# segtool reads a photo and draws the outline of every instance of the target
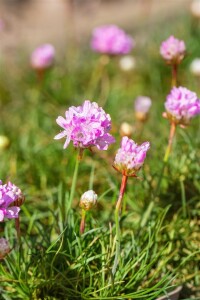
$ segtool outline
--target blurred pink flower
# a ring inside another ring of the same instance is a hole
[[[95,102],[90,102],[89,100],[85,100],[82,106],[74,107],[75,106],[70,107],[68,111],[65,112],[65,118],[59,116],[56,121],[58,125],[62,127],[64,130],[53,138],[58,139],[66,137],[66,141],[64,145],[65,149],[72,140],[74,147],[81,148],[89,148],[95,146],[101,150],[107,150],[109,144],[116,142],[112,135],[108,134],[111,128],[111,119],[109,114],[106,114],[104,110]]]
[[[125,135],[122,139],[121,144],[121,148],[119,148],[115,157],[114,166],[118,171],[124,175],[129,176],[134,176],[136,173],[142,166],[146,157],[146,153],[149,149],[150,147],[150,143],[146,142],[141,145],[137,145],[132,139],[130,139],[126,136]]]
[[[91,44],[91,48],[95,51],[99,53],[113,55],[127,54],[131,51],[134,46],[134,40],[121,29],[115,25],[105,25],[96,28],[93,30]]]
[[[160,49],[160,53],[161,55],[168,64],[178,64],[181,62],[185,55],[186,49],[185,44],[183,40],[176,39],[172,34],[168,39],[162,42]]]
[[[190,123],[191,118],[195,117],[196,115],[200,114],[200,99],[198,99],[196,93],[191,91],[184,87],[174,87],[171,91],[169,95],[167,97],[165,104],[166,113],[166,117],[172,121],[177,124],[186,125]]]
[[[147,114],[152,104],[152,102],[150,98],[145,96],[138,96],[135,101],[134,106],[136,112],[138,112]]]
[[[16,186],[10,182],[7,182],[9,183],[3,185],[1,180],[0,182],[0,222],[4,220],[4,218],[18,218],[18,214],[20,210],[19,205],[17,205],[17,203],[19,200],[20,199],[24,199],[24,197],[20,189]]]
[[[54,47],[50,44],[43,44],[34,50],[31,56],[31,65],[34,69],[39,70],[43,70],[48,68],[52,66],[54,62],[55,56],[55,51]]]

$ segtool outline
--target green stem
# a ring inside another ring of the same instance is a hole
[[[82,152],[80,151],[76,160],[74,172],[72,182],[70,193],[68,204],[68,212],[69,212],[72,206],[72,202],[74,198],[75,190],[78,176],[78,172],[81,156],[82,158]]]
[[[184,183],[183,183],[184,181],[181,177],[180,179],[181,193],[182,205],[183,213],[183,217],[185,218],[187,217],[186,204],[186,199],[185,192]]]
[[[115,210],[115,215],[116,233],[116,249],[114,262],[112,270],[112,275],[114,276],[116,272],[117,267],[119,262],[120,256],[120,239],[121,241],[120,232],[119,216],[121,209],[123,196],[125,192],[127,181],[128,177],[125,175],[123,175],[121,184],[120,191],[118,199]]]
[[[170,133],[169,137],[168,144],[165,154],[164,159],[164,163],[167,163],[168,161],[169,155],[171,152],[173,140],[175,135],[176,125],[174,122],[171,122]]]
[[[176,87],[177,85],[177,77],[178,65],[177,64],[173,64],[172,67],[172,80],[171,85],[172,87]]]
[[[170,132],[169,137],[168,145],[164,156],[162,169],[159,177],[158,182],[154,196],[154,200],[151,201],[145,213],[141,222],[141,227],[144,227],[146,224],[150,216],[152,211],[155,204],[155,198],[159,195],[160,191],[160,189],[164,173],[167,162],[168,162],[169,156],[171,152],[173,140],[175,135],[176,125],[174,122],[171,122]]]
[[[20,225],[20,221],[19,217],[15,219],[15,227],[17,232],[17,236],[19,245],[21,244],[21,236]]]

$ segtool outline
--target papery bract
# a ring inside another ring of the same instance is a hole
[[[89,190],[85,192],[81,197],[79,206],[83,209],[85,210],[89,210],[95,206],[97,202],[97,195],[93,190]]]
[[[131,51],[134,46],[134,42],[132,38],[116,25],[106,25],[95,28],[94,31],[93,29],[91,44],[91,48],[95,51],[99,53],[113,55],[120,55],[127,54]]]
[[[191,91],[184,87],[174,87],[169,94],[166,99],[165,106],[167,117],[169,120],[177,124],[183,125],[187,125],[189,124],[191,119],[197,115],[200,114],[200,99],[198,99],[196,93]]]
[[[126,136],[122,138],[121,144],[121,148],[119,148],[116,154],[114,162],[114,168],[124,175],[129,176],[134,176],[136,173],[142,166],[146,157],[146,153],[149,149],[150,147],[150,143],[146,142],[140,145],[138,145],[131,139],[130,139]]]
[[[2,181],[0,181],[0,222],[4,220],[4,218],[18,218],[18,214],[20,210],[19,206],[21,206],[16,203],[19,201],[21,202],[21,200],[24,201],[24,197],[20,189],[16,186],[10,182],[6,183],[7,184],[2,184]]]
[[[66,141],[64,145],[65,149],[72,140],[74,147],[79,148],[89,148],[95,146],[101,150],[107,150],[109,144],[116,142],[112,135],[108,134],[111,128],[111,119],[109,114],[106,114],[104,110],[95,102],[90,102],[89,100],[85,100],[82,106],[74,107],[75,106],[70,107],[68,111],[65,112],[65,118],[59,116],[56,121],[58,125],[62,127],[64,130],[53,138],[58,139],[66,137]]]
[[[31,57],[31,65],[34,69],[39,70],[43,70],[48,68],[51,67],[54,61],[55,57],[55,51],[54,47],[50,44],[43,44],[35,49],[32,54]]]
[[[169,64],[178,64],[181,62],[185,55],[186,49],[185,44],[183,40],[176,39],[172,34],[168,39],[162,42],[160,49],[160,53],[164,60]]]

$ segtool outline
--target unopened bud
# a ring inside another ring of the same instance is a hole
[[[10,143],[9,139],[5,136],[1,135],[0,136],[0,150],[6,149],[9,145]]]
[[[121,137],[126,136],[131,137],[131,136],[133,133],[133,126],[132,126],[128,123],[127,122],[123,122],[120,127],[120,128],[119,132]]]
[[[7,254],[11,251],[8,241],[4,238],[0,238],[0,260],[5,258]]]
[[[97,194],[92,190],[88,190],[88,191],[84,193],[81,197],[80,202],[80,207],[85,210],[89,210],[95,206],[97,202]]]

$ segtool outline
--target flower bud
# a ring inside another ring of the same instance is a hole
[[[200,77],[200,58],[197,58],[193,60],[190,65],[190,72],[194,75],[198,77]]]
[[[5,149],[9,146],[10,142],[9,140],[6,136],[0,135],[0,150],[4,150]]]
[[[80,202],[80,207],[85,210],[89,210],[95,206],[97,202],[97,197],[98,197],[96,193],[92,190],[90,190],[86,191],[81,197]]]
[[[121,57],[119,61],[119,65],[122,71],[123,71],[127,72],[135,69],[136,63],[135,59],[134,57],[130,55],[126,55],[126,56]]]
[[[131,137],[131,136],[133,132],[133,126],[132,126],[128,123],[127,122],[123,122],[120,127],[120,128],[119,132],[121,137],[126,136]]]
[[[200,17],[200,1],[198,0],[193,0],[191,4],[190,9],[191,13],[194,17],[199,19]]]
[[[4,238],[0,238],[0,260],[5,258],[6,255],[11,251],[8,241]]]

